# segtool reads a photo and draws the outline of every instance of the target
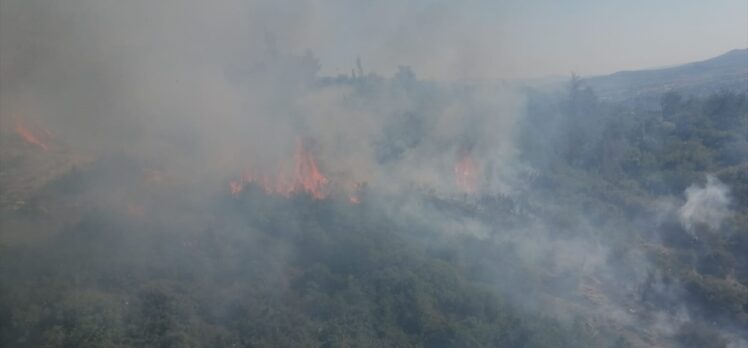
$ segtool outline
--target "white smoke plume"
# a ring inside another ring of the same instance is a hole
[[[689,232],[700,225],[706,226],[712,230],[717,230],[730,212],[729,207],[730,201],[729,192],[729,188],[717,178],[708,174],[706,185],[702,186],[694,184],[685,190],[686,200],[685,204],[678,209],[678,216],[681,223]]]

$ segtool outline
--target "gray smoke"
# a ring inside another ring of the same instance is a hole
[[[76,152],[94,157],[121,154],[158,163],[163,175],[191,188],[207,182],[228,195],[228,182],[249,167],[274,173],[292,160],[298,139],[306,141],[331,182],[362,182],[382,196],[371,202],[409,230],[422,231],[423,243],[449,245],[466,237],[479,240],[486,254],[465,250],[458,258],[497,258],[496,263],[484,265],[486,277],[493,277],[503,293],[529,308],[564,318],[586,311],[621,325],[638,326],[639,317],[621,300],[635,297],[651,266],[638,248],[613,252],[606,237],[633,234],[611,222],[594,221],[577,207],[567,207],[556,193],[528,195],[535,173],[517,159],[518,124],[525,100],[521,92],[501,84],[467,85],[420,79],[417,70],[403,66],[386,76],[369,73],[362,77],[367,55],[358,65],[351,56],[350,67],[357,66],[360,83],[335,83],[314,52],[329,49],[331,35],[339,41],[342,29],[331,24],[367,6],[311,1],[222,1],[2,0],[0,7],[0,130],[7,131],[13,117],[34,121],[54,131],[59,142]],[[416,62],[433,72],[438,67],[452,67],[441,76],[479,76],[483,57],[475,54],[476,46],[455,32],[440,32],[444,19],[453,17],[454,5],[418,11],[399,4],[369,5],[381,22],[360,24],[396,27],[376,55],[389,67]],[[685,191],[686,201],[677,211],[679,220],[689,232],[703,225],[715,231],[729,214],[729,188],[710,175],[704,186],[694,184]],[[512,208],[477,208],[475,195],[467,199],[455,179],[455,163],[466,153],[474,160],[477,191],[486,196],[501,194]],[[166,200],[151,204],[168,213],[160,219],[197,226],[209,217],[180,210],[180,202]],[[127,202],[150,193],[122,187],[114,199],[110,187],[88,193],[93,206],[110,201]],[[680,309],[676,314],[657,313],[653,319],[655,330],[671,336],[690,317]],[[276,258],[283,261],[288,251],[280,246]],[[439,207],[453,204],[461,214]],[[420,198],[427,191],[437,204]],[[392,20],[392,13],[407,13]],[[202,189],[194,196],[204,197]]]

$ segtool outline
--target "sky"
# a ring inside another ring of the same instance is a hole
[[[365,69],[387,74],[396,71],[398,65],[412,65],[419,76],[438,79],[495,79],[535,78],[551,75],[565,75],[572,71],[584,76],[679,64],[711,58],[733,49],[748,47],[748,0],[664,0],[650,1],[638,0],[618,1],[571,0],[427,1],[381,1],[357,2],[320,0],[308,2],[294,9],[283,9],[285,16],[297,16],[298,32],[287,32],[291,40],[302,44],[295,49],[308,49],[321,59],[324,74],[348,73],[354,65],[356,57],[360,56]]]
[[[57,50],[74,50],[62,38],[80,38],[82,46],[113,55],[118,49],[166,58],[172,54],[235,66],[241,65],[263,48],[263,33],[273,33],[281,50],[299,54],[309,51],[320,60],[322,74],[333,75],[351,72],[360,56],[365,71],[390,76],[402,65],[411,66],[419,77],[444,80],[457,79],[514,79],[565,76],[572,72],[585,76],[672,65],[707,59],[734,49],[748,47],[748,0],[462,0],[376,0],[223,0],[204,4],[198,1],[161,0],[156,7],[152,2],[103,0],[90,4],[83,0],[72,0],[64,4],[50,0],[18,1],[5,0],[1,3],[4,20],[2,40],[6,50],[30,46],[29,55],[38,60],[40,47],[53,47]],[[0,65],[7,73],[16,70],[6,58]]]

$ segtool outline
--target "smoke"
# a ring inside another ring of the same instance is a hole
[[[196,2],[129,2],[77,0],[64,5],[50,0],[4,1],[0,47],[2,88],[0,116],[4,123],[14,117],[33,120],[53,130],[76,151],[96,156],[122,153],[159,162],[177,172],[208,178],[237,176],[248,167],[276,172],[292,159],[298,139],[308,139],[324,171],[398,192],[405,185],[424,185],[447,191],[459,191],[454,182],[454,167],[460,149],[469,148],[475,158],[490,159],[477,165],[482,184],[505,190],[512,186],[494,177],[509,174],[512,166],[508,165],[514,155],[514,124],[523,99],[514,91],[499,87],[460,89],[435,83],[429,91],[418,90],[416,76],[408,67],[389,80],[370,74],[368,91],[348,82],[317,86],[323,64],[309,50],[325,46],[325,33],[309,31],[310,27],[322,30],[320,14],[330,12],[327,6],[306,1],[289,7],[273,2],[228,0],[209,5]]]
[[[706,226],[712,230],[718,230],[724,219],[730,214],[729,207],[730,203],[729,192],[729,188],[718,179],[712,175],[708,175],[704,186],[693,184],[685,190],[686,201],[678,210],[678,216],[681,223],[687,231],[692,232],[697,226]]]
[[[400,66],[393,75],[325,76],[320,71],[330,71],[314,52],[327,49],[343,30],[329,27],[335,17],[361,8],[339,3],[222,0],[217,2],[178,1],[52,0],[6,0],[0,6],[0,130],[13,129],[12,119],[30,120],[54,131],[58,144],[44,145],[52,152],[63,143],[73,151],[97,158],[119,155],[156,166],[156,174],[143,174],[130,162],[102,170],[96,187],[81,201],[97,208],[124,207],[135,221],[158,211],[160,221],[193,227],[215,223],[207,197],[230,194],[230,183],[246,173],[259,171],[270,177],[292,166],[300,143],[332,187],[365,187],[373,193],[361,199],[363,208],[383,212],[425,246],[452,250],[481,277],[522,306],[571,320],[571,313],[589,312],[622,325],[643,326],[627,301],[636,296],[651,267],[640,249],[616,250],[607,236],[633,235],[617,217],[593,222],[583,206],[569,206],[557,192],[529,193],[534,177],[518,158],[518,125],[526,98],[518,91],[502,84],[462,84],[420,79],[417,67]],[[454,69],[442,75],[475,76],[480,68],[468,63],[487,59],[445,44],[413,45],[415,41],[457,41],[461,35],[439,35],[440,18],[452,16],[451,6],[415,11],[417,20],[397,27],[375,55],[397,66],[401,56],[422,63],[432,72],[442,65]],[[677,217],[689,232],[702,224],[715,231],[729,214],[729,188],[710,175],[705,186],[691,185]],[[671,336],[690,317],[680,308],[676,314],[661,312],[654,315],[655,330]],[[279,269],[292,252],[280,244],[271,265]],[[370,5],[382,18],[404,5]],[[221,221],[222,229],[254,235],[254,231],[243,231],[240,222]],[[128,171],[155,178],[145,184],[121,177]],[[189,192],[176,194],[162,192],[163,181]],[[479,241],[478,246],[462,247],[465,237]],[[455,58],[445,51],[463,51]]]
[[[745,340],[738,337],[736,338],[730,337],[728,342],[727,344],[727,348],[744,348],[748,347],[748,341]]]

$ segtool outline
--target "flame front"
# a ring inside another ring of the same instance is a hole
[[[39,137],[38,137],[17,118],[15,121],[15,127],[14,129],[16,133],[24,139],[27,143],[39,146],[42,150],[47,151],[49,147],[45,143],[41,141]],[[46,134],[50,134],[49,132],[45,130]]]
[[[308,151],[302,146],[301,142],[297,143],[296,160],[296,185],[305,192],[306,192],[316,199],[324,199],[327,195],[325,191],[328,180],[320,171],[314,159]]]
[[[327,187],[329,181],[326,176],[322,173],[316,161],[312,155],[303,145],[299,140],[294,157],[294,164],[292,168],[284,167],[274,177],[259,173],[249,169],[245,171],[240,180],[230,182],[230,190],[233,195],[237,195],[243,191],[246,186],[251,183],[257,184],[268,194],[273,194],[288,197],[296,193],[305,192],[315,199],[321,200],[328,196]]]
[[[476,165],[469,150],[462,150],[458,156],[458,159],[454,169],[455,173],[457,186],[464,192],[469,193],[474,193],[477,189],[478,178]]]

